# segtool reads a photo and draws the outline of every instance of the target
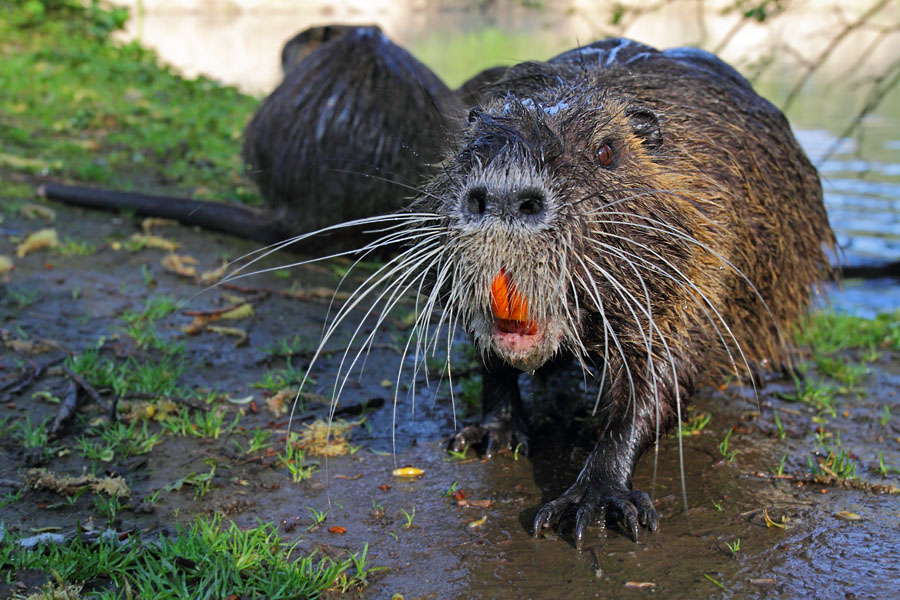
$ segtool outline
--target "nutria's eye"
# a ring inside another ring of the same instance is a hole
[[[604,144],[599,151],[598,156],[598,160],[602,166],[607,167],[611,165],[613,160],[613,152],[611,146],[608,144]]]

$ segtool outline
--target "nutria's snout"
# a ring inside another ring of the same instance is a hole
[[[463,320],[479,348],[499,356],[507,363],[525,371],[535,370],[558,352],[563,339],[572,328],[571,320],[566,318],[565,301],[565,270],[556,258],[564,254],[559,248],[559,236],[552,234],[559,211],[559,201],[546,175],[520,154],[500,154],[492,157],[486,166],[479,166],[464,174],[454,202],[448,204],[449,235],[447,244],[448,254],[454,257],[459,273],[466,274],[454,281],[454,292],[465,310]]]
[[[466,191],[462,205],[463,214],[471,221],[478,221],[489,215],[493,215],[508,220],[534,224],[543,222],[547,214],[546,207],[548,199],[544,190],[534,186],[530,186],[520,189],[503,186],[495,186],[489,187],[483,184],[477,184]]]

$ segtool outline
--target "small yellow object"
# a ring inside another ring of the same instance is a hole
[[[425,471],[421,469],[409,466],[403,467],[393,470],[392,475],[395,477],[419,477],[424,475]]]
[[[851,512],[847,511],[839,511],[834,514],[836,518],[847,521],[860,521],[864,519],[856,513]]]
[[[46,248],[54,248],[58,246],[58,239],[56,229],[48,228],[50,229],[42,229],[31,234],[17,247],[17,256],[21,258],[31,251]]]
[[[782,517],[782,524],[775,521],[768,515],[767,508],[763,508],[763,516],[767,527],[775,527],[783,529],[786,529],[786,526],[784,524],[784,517]]]
[[[129,239],[134,242],[148,247],[161,249],[170,252],[174,252],[179,246],[178,242],[171,241],[160,236],[135,233],[130,236]]]
[[[487,515],[485,515],[481,517],[481,518],[471,522],[466,525],[470,528],[476,528],[481,526],[485,523],[487,519]]]
[[[29,203],[24,205],[20,208],[20,213],[25,217],[29,219],[34,219],[41,218],[48,222],[53,222],[56,218],[56,214],[54,210],[46,206],[38,204]]]
[[[253,305],[246,303],[220,315],[220,319],[241,319],[251,317],[254,315]]]
[[[146,410],[147,416],[151,418],[153,418],[156,413],[156,409],[154,405],[147,405]]]
[[[14,265],[13,261],[8,257],[0,254],[0,273],[8,272],[12,270]]]

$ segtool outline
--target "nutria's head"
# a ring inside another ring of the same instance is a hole
[[[313,26],[298,33],[284,44],[281,54],[282,75],[287,75],[292,68],[299,64],[315,50],[324,44],[348,34],[352,34],[362,32],[381,33],[381,29],[376,25],[365,26],[334,24],[318,26]]]
[[[677,303],[677,286],[663,276],[647,283],[647,270],[663,261],[684,263],[692,252],[689,243],[675,235],[659,235],[660,226],[646,219],[663,218],[675,228],[690,210],[659,188],[678,182],[668,170],[664,129],[655,111],[621,94],[608,94],[585,81],[570,77],[567,84],[549,86],[536,65],[528,75],[541,81],[542,94],[524,98],[510,95],[470,111],[468,127],[442,172],[428,185],[424,202],[443,217],[447,227],[445,259],[453,265],[450,275],[450,306],[458,313],[482,351],[493,351],[509,363],[524,370],[534,370],[563,348],[581,356],[587,349],[613,345],[612,336],[652,338],[649,326],[641,334],[641,322],[647,323],[647,297],[668,294]],[[631,321],[630,335],[612,331],[624,320]],[[621,339],[622,344],[640,344],[642,339]]]

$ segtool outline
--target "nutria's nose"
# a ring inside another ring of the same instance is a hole
[[[477,220],[488,214],[532,221],[542,219],[545,213],[546,197],[544,190],[532,187],[521,189],[491,189],[483,185],[478,185],[467,190],[463,207],[464,212],[473,219]]]

